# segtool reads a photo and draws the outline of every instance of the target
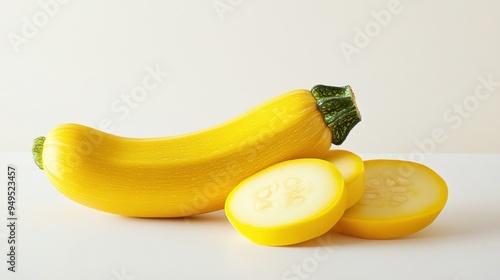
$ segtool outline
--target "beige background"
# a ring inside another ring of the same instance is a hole
[[[99,128],[108,125],[111,132],[124,136],[147,137],[171,135],[202,129],[226,120],[273,96],[295,88],[310,88],[316,84],[351,85],[355,92],[363,119],[342,147],[361,153],[412,153],[417,158],[439,152],[466,153],[500,153],[500,135],[498,131],[500,120],[500,3],[492,0],[466,1],[386,1],[254,1],[231,0],[209,1],[42,1],[3,1],[0,5],[0,91],[1,151],[30,151],[33,138],[44,134],[59,123],[76,122]],[[145,93],[139,91],[145,82],[149,88]]]

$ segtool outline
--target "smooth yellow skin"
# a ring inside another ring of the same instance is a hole
[[[331,150],[322,158],[328,161],[335,165],[339,169],[343,176],[346,189],[348,195],[346,208],[349,208],[359,201],[362,197],[364,193],[365,189],[365,179],[364,164],[362,159],[356,154],[346,150],[334,149],[336,150]]]
[[[365,160],[366,188],[363,198],[356,204],[346,211],[334,228],[339,232],[351,236],[369,239],[389,239],[401,237],[420,231],[434,221],[446,204],[448,191],[445,181],[435,172],[426,166],[418,163],[398,160]]]
[[[344,212],[347,198],[341,173],[335,166],[328,162],[320,159],[296,159],[279,163],[263,170],[242,181],[229,195],[226,201],[225,210],[228,219],[239,232],[250,240],[258,244],[272,246],[281,246],[294,244],[309,240],[319,236],[330,230],[340,218]]]
[[[316,101],[308,90],[295,90],[276,97],[255,107],[242,115],[212,128],[189,134],[170,137],[142,139],[120,137],[77,124],[67,124],[59,126],[49,132],[43,145],[43,167],[50,181],[62,193],[73,200],[94,209],[126,216],[145,217],[183,217],[222,209],[227,195],[239,182],[259,171],[276,163],[295,158],[312,157],[321,158],[331,147],[332,136],[316,106]]]

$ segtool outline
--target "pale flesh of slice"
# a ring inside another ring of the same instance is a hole
[[[400,237],[417,232],[432,223],[446,204],[448,193],[447,184],[438,174],[428,167],[418,163],[398,160],[365,160],[366,190],[361,200],[347,211],[335,226],[335,230],[348,235],[370,239],[387,239]]]
[[[321,159],[297,159],[276,164],[253,175],[241,182],[229,195],[226,201],[225,210],[228,218],[232,225],[242,234],[255,243],[273,246],[289,245],[305,241],[319,236],[331,229],[344,212],[346,200],[342,175],[334,165]]]

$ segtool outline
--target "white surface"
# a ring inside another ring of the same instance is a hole
[[[0,267],[0,279],[94,279],[116,280],[127,279],[308,279],[461,280],[469,279],[488,280],[497,278],[500,259],[500,188],[497,179],[500,154],[485,155],[465,154],[437,154],[426,157],[423,162],[440,174],[448,183],[449,199],[446,207],[434,223],[422,231],[403,239],[379,241],[358,239],[332,233],[296,246],[286,247],[266,247],[253,244],[235,231],[221,211],[188,219],[141,219],[127,218],[99,212],[72,202],[54,189],[42,171],[38,170],[28,153],[0,153],[0,166],[4,169],[8,163],[17,165],[19,190],[18,273],[7,272],[5,262]],[[0,227],[1,255],[6,256],[6,227]],[[381,157],[407,159],[410,155],[384,155],[369,154],[362,155],[364,159]],[[0,193],[1,211],[5,213],[6,189]],[[5,181],[6,173],[2,173],[0,181]]]
[[[500,126],[500,2],[495,0],[455,1],[368,0],[358,1],[336,0],[302,1],[225,0],[185,1],[57,0],[64,4],[48,5],[56,0],[27,0],[23,1],[0,1],[0,151],[26,151],[35,137],[45,134],[57,124],[75,122],[99,128],[108,122],[114,133],[133,137],[174,135],[204,128],[217,124],[239,114],[260,102],[292,89],[301,88],[309,89],[316,84],[351,85],[356,94],[363,120],[353,131],[345,147],[358,152],[410,152],[422,149],[419,144],[436,130],[445,134],[432,149],[438,152],[500,152],[500,134],[496,128]],[[143,94],[138,90],[145,78],[152,89]],[[219,14],[213,5],[226,5],[227,11]],[[11,43],[12,36],[23,37],[22,43]],[[164,73],[152,80],[150,70]],[[351,54],[341,51],[347,45],[353,46]],[[493,80],[488,89],[480,80]]]

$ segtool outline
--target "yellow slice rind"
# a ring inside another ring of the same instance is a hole
[[[347,196],[344,187],[342,174],[334,165],[324,160],[308,158],[291,160],[279,163],[263,170],[245,179],[232,190],[225,203],[225,212],[229,221],[239,232],[250,240],[258,244],[272,246],[279,246],[295,244],[315,238],[330,230],[340,218],[345,210]]]
[[[419,231],[431,224],[445,206],[448,195],[448,189],[445,181],[434,171],[428,167],[418,163],[400,160],[388,160],[368,160],[364,161],[366,181],[365,192],[361,200],[345,212],[343,216],[334,227],[336,231],[351,236],[369,239],[390,239],[405,236]]]
[[[355,154],[349,151],[345,150],[335,149],[337,150],[331,150],[322,158],[328,161],[335,165],[339,170],[343,176],[346,190],[347,192],[347,197],[346,210],[352,206],[360,200],[364,193],[365,189],[365,179],[364,164],[362,158]]]

